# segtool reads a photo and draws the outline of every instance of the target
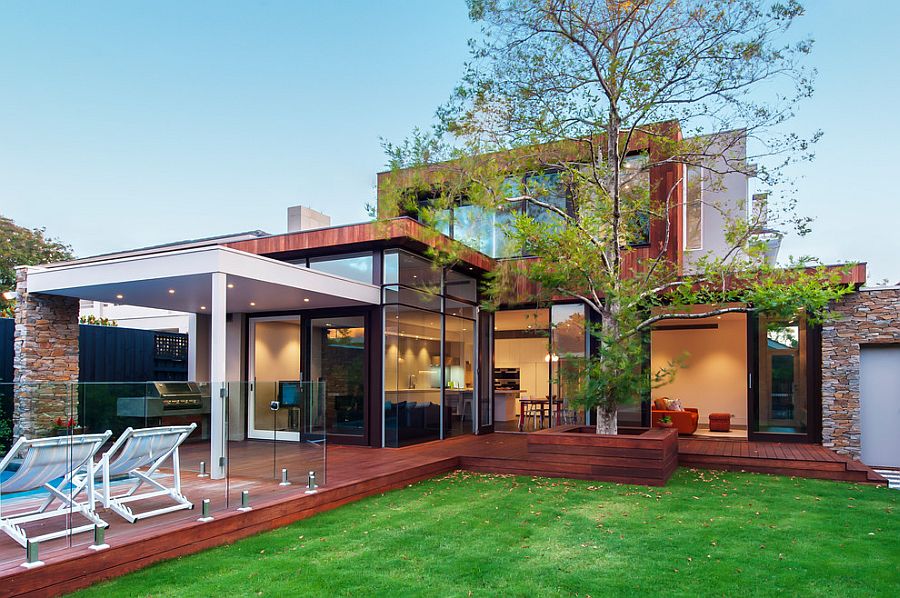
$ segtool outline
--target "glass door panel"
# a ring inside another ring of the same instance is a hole
[[[806,330],[802,320],[786,323],[759,318],[759,377],[757,423],[756,430],[764,433],[807,434],[808,414],[806,376]]]
[[[580,304],[561,304],[551,306],[551,350],[550,357],[552,389],[551,398],[551,425],[564,424],[585,424],[585,412],[576,406],[573,400],[578,391],[588,347],[585,307]]]
[[[442,378],[441,374],[442,326],[440,314],[401,305],[389,305],[384,308],[384,391],[385,404],[384,425],[386,446],[400,446],[441,438],[441,426],[449,423],[449,417],[441,408]]]
[[[449,425],[445,425],[447,435],[454,436],[474,432],[475,365],[475,321],[446,315],[445,320],[445,338],[443,356],[444,364],[443,369],[445,413],[450,417]]]
[[[249,436],[255,438],[285,440],[299,440],[302,395],[301,389],[301,329],[299,316],[270,318],[254,318],[250,320],[250,377],[251,381],[248,406]]]
[[[310,320],[310,381],[319,383],[324,393],[326,434],[364,438],[366,429],[365,404],[365,320],[362,315],[348,317],[318,318]]]

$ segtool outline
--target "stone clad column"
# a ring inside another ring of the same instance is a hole
[[[57,418],[77,420],[77,389],[73,383],[77,383],[79,375],[79,300],[74,298],[27,292],[27,271],[25,267],[17,269],[15,326],[14,389],[13,436],[41,437],[51,434]]]

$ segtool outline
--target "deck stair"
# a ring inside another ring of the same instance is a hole
[[[683,466],[738,471],[744,471],[872,484],[886,484],[888,480],[870,467],[818,445],[791,443],[754,442],[750,441],[695,438],[679,438],[679,464]]]

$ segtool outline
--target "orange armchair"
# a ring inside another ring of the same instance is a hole
[[[663,416],[667,416],[671,419],[673,426],[678,430],[679,434],[689,435],[694,434],[698,426],[699,414],[697,408],[686,408],[682,411],[660,410],[653,408],[651,411],[651,423],[652,427],[661,427],[659,421]]]

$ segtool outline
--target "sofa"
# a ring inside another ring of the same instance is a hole
[[[653,403],[651,410],[651,427],[662,427],[659,422],[662,417],[667,416],[671,419],[673,426],[678,430],[679,434],[687,435],[691,435],[695,433],[698,427],[699,415],[698,409],[686,407],[684,410],[678,410],[662,409],[665,399],[656,399]]]

